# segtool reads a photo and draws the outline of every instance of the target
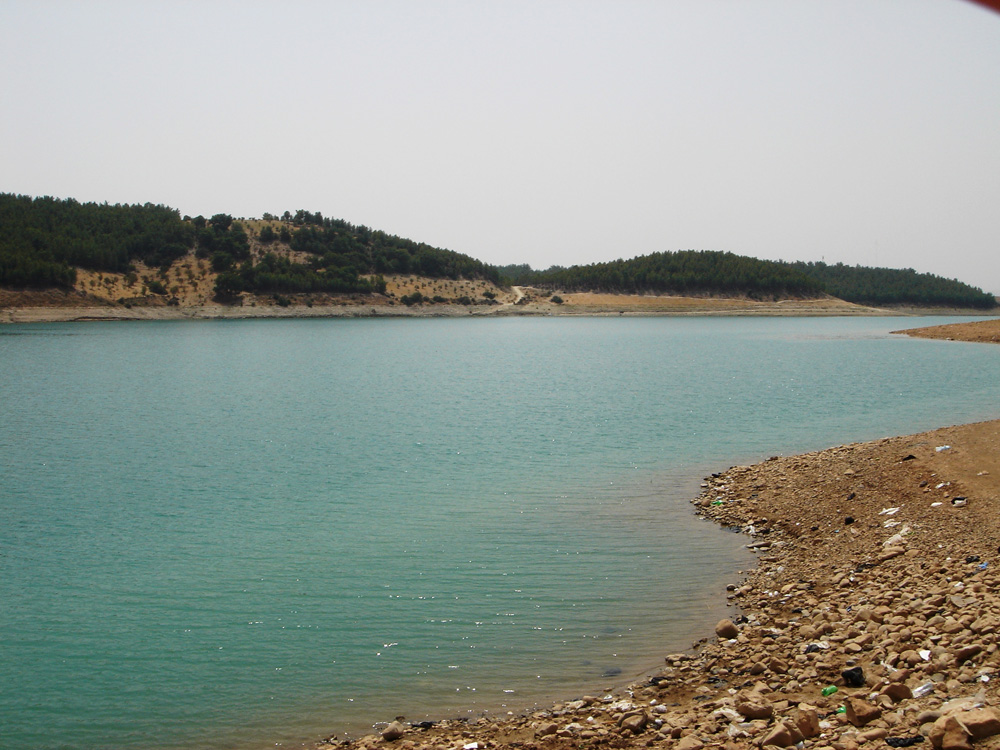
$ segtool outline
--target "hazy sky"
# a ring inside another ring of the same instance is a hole
[[[682,249],[725,250],[757,257],[912,267],[1000,291],[1000,16],[963,0],[584,0],[260,2],[76,2],[1,0],[0,191],[97,201],[165,203],[191,215],[225,212],[248,217],[303,208],[472,255],[489,263],[574,264]]]

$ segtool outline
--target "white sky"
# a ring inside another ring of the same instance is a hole
[[[164,203],[192,215],[223,212],[249,217],[303,208],[462,252],[494,264],[528,262],[535,268],[615,259],[664,250],[725,250],[758,257],[916,268],[1000,291],[1000,16],[962,0],[577,0],[233,1],[68,2],[0,0],[0,191],[92,201]]]

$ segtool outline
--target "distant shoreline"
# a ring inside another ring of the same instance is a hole
[[[984,315],[981,311],[916,308],[878,308],[861,306],[830,299],[766,301],[722,298],[654,297],[570,294],[565,304],[550,303],[483,305],[468,306],[448,304],[425,305],[349,304],[314,305],[262,305],[133,306],[0,306],[0,323],[44,323],[67,322],[269,319],[360,318],[470,318],[474,317],[619,316],[647,317],[672,316],[848,317],[867,316]]]

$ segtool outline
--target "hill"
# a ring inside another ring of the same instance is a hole
[[[554,267],[544,271],[533,271],[525,267],[510,267],[503,269],[513,273],[516,282],[546,287],[556,287],[569,291],[590,291],[627,294],[648,293],[688,295],[695,294],[743,295],[753,298],[785,298],[789,297],[818,298],[826,293],[821,283],[801,272],[780,263],[760,260],[727,252],[709,251],[682,251],[678,252],[659,252],[630,259],[566,268]]]
[[[537,271],[524,264],[499,268],[503,276],[519,284],[532,284],[543,288],[618,294],[653,294],[746,296],[752,299],[815,298],[830,296],[860,305],[934,307],[990,310],[998,305],[993,296],[962,282],[908,269],[871,268],[838,264],[768,261],[717,251],[682,251],[655,253],[630,259],[567,268],[557,267]]]
[[[203,304],[211,301],[291,304],[291,297],[321,301],[336,297],[358,300],[376,295],[384,300],[393,296],[392,288],[404,290],[398,301],[408,305],[425,301],[421,287],[428,290],[427,301],[490,304],[500,274],[492,267],[465,255],[301,210],[278,217],[268,214],[261,220],[239,221],[228,215],[181,217],[178,211],[162,205],[113,205],[0,194],[0,287],[19,290],[79,292],[91,302],[116,302],[124,305]],[[385,276],[430,279],[431,286],[422,283],[389,285]],[[73,304],[69,294],[62,304]]]
[[[786,264],[820,282],[829,294],[848,301],[868,305],[910,305],[959,307],[988,310],[997,307],[996,297],[962,282],[926,273],[918,273],[912,269],[896,269],[849,266],[842,264],[828,265],[822,262],[810,263],[797,262]]]
[[[997,304],[992,297],[959,282],[916,272],[765,261],[725,252],[703,251],[659,252],[626,260],[537,271],[526,265],[497,268],[465,255],[303,210],[245,220],[222,214],[188,217],[167,206],[80,203],[75,200],[0,194],[0,308],[214,308],[204,315],[231,315],[220,308],[288,308],[335,314],[338,307],[395,308],[388,313],[466,314],[471,313],[532,314],[872,314],[873,309],[857,305],[885,304],[989,309]],[[98,317],[121,317],[104,310]]]

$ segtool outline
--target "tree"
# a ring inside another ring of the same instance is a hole
[[[233,222],[233,217],[227,214],[220,213],[212,216],[210,223],[213,229],[219,232],[224,232],[228,231]]]

